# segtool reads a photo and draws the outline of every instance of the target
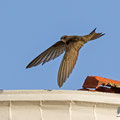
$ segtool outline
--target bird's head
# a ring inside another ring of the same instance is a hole
[[[71,39],[71,36],[70,36],[65,35],[61,37],[60,40],[64,42],[65,42]]]
[[[59,39],[63,40],[67,38],[69,36],[65,35],[63,36]]]
[[[70,41],[73,40],[79,40],[77,39],[81,38],[81,36],[73,35],[69,36],[66,35],[62,36],[60,40],[64,42],[66,42],[70,40]]]

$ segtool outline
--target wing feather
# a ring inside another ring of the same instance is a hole
[[[70,48],[72,49],[66,50],[66,52],[61,63],[58,74],[58,84],[60,88],[66,80],[68,78],[72,71],[76,63],[78,55],[78,50],[77,52],[74,48]]]
[[[66,49],[66,45],[63,41],[59,41],[57,42],[52,46],[46,50],[38,56],[32,61],[28,64],[26,68],[30,68],[31,67],[36,66],[42,63],[43,64],[53,59],[54,59],[63,53]]]

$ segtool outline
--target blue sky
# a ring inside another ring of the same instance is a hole
[[[120,64],[119,66],[120,58],[120,54],[119,56],[120,48],[120,37],[119,39],[120,31],[120,1],[108,0],[99,0],[101,1],[93,0],[32,0],[1,0],[0,3],[0,62],[0,89],[72,89],[72,90],[81,88],[84,81],[87,76],[99,76],[116,80],[120,80]],[[42,66],[42,65],[29,69],[25,69],[26,65],[38,55],[59,40],[62,35],[84,35],[90,33],[97,26],[97,32],[102,32],[106,35],[94,41],[92,41],[84,45],[84,47],[80,50],[78,59],[75,67],[72,73],[65,83],[62,88],[59,88],[57,84],[57,77],[58,71],[63,55],[62,55],[56,59],[49,62]]]

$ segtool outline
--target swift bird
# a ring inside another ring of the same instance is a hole
[[[60,88],[66,80],[72,72],[72,71],[74,67],[75,66],[79,51],[82,46],[89,41],[94,40],[104,35],[105,34],[100,33],[96,33],[96,31],[95,33],[96,27],[90,34],[82,36],[72,35],[74,36],[68,36],[66,35],[61,37],[60,41],[57,42],[53,45],[38,56],[26,66],[26,68],[30,68],[38,65],[42,63],[42,65],[47,62],[53,59],[54,59],[59,56],[65,51],[65,53],[60,66],[58,74],[58,84]]]

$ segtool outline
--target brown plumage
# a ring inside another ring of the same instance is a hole
[[[59,69],[58,76],[58,84],[60,88],[72,72],[73,69],[76,63],[79,51],[79,50],[83,45],[89,41],[96,39],[104,35],[105,34],[100,33],[96,33],[96,31],[95,33],[96,27],[90,34],[82,36],[62,36],[60,41],[57,42],[53,45],[38,56],[32,61],[28,64],[26,68],[31,68],[31,67],[39,65],[41,62],[42,64],[42,65],[47,62],[53,59],[54,59],[59,56],[65,51],[65,53]]]

